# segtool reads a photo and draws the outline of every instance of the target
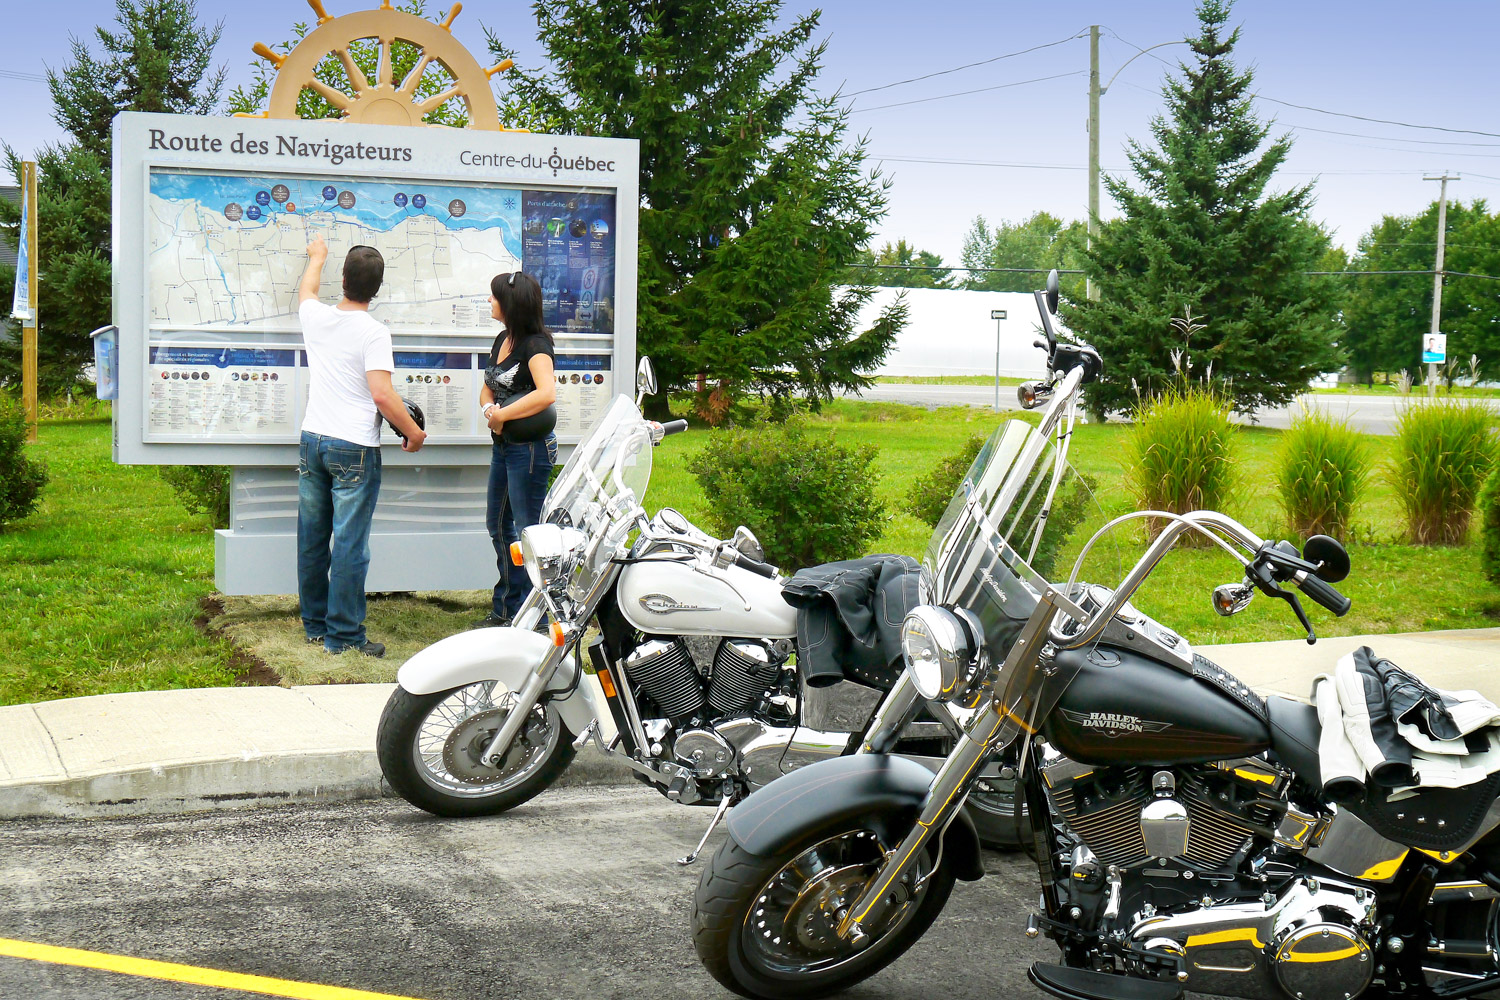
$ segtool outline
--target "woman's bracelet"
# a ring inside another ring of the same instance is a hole
[[[481,417],[487,420],[491,410],[499,405],[499,403],[491,402],[484,405],[481,409]]]

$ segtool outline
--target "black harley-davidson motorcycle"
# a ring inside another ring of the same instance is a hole
[[[1320,721],[1315,707],[1279,697],[1263,698],[1127,602],[1184,532],[1200,532],[1238,558],[1246,580],[1215,590],[1215,608],[1225,615],[1243,609],[1255,590],[1285,601],[1314,640],[1297,593],[1341,616],[1350,604],[1332,585],[1349,571],[1348,555],[1334,540],[1315,536],[1300,553],[1288,543],[1270,543],[1220,512],[1135,512],[1108,523],[1081,549],[1070,580],[1056,584],[1033,570],[1038,552],[1059,543],[1047,530],[1054,499],[1071,476],[1064,459],[1083,384],[1100,372],[1099,355],[1084,345],[1059,342],[1052,328],[1056,274],[1038,300],[1050,354],[1049,379],[1021,387],[1022,403],[1050,403],[1038,429],[1018,420],[1001,427],[981,451],[932,538],[923,564],[924,602],[906,620],[903,637],[906,672],[880,708],[883,725],[866,735],[867,752],[814,764],[766,785],[730,812],[727,840],[701,875],[691,925],[700,960],[719,982],[747,998],[816,997],[847,988],[895,960],[930,928],[957,881],[982,877],[978,839],[960,809],[987,761],[1017,774],[1042,892],[1024,933],[1056,942],[1061,960],[1032,965],[1028,978],[1039,989],[1070,1000],[1170,1000],[1186,991],[1263,1000],[1351,1000],[1362,995],[1456,999],[1500,988],[1500,774],[1461,788],[1417,788],[1391,800],[1375,787],[1338,803],[1328,800],[1320,770]],[[965,734],[936,774],[887,753],[892,735],[923,700],[944,704],[964,719]],[[1088,548],[1121,521],[1150,516],[1166,526],[1113,590],[1075,582]]]

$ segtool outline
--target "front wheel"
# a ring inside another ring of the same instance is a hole
[[[742,996],[767,1000],[818,997],[844,990],[881,970],[909,949],[936,919],[951,893],[955,877],[947,860],[925,856],[915,872],[893,890],[897,899],[880,926],[866,929],[873,940],[858,950],[835,933],[843,912],[854,903],[901,836],[891,836],[869,817],[860,817],[819,833],[811,844],[805,840],[767,858],[749,853],[731,838],[722,845],[703,872],[695,897],[691,928],[700,961],[719,983]]]
[[[573,738],[554,707],[535,705],[523,727],[497,766],[484,762],[482,752],[509,715],[513,695],[489,681],[418,696],[397,685],[382,714],[377,733],[377,757],[386,780],[407,802],[441,817],[466,817],[496,814],[524,803],[551,785],[574,759]]]

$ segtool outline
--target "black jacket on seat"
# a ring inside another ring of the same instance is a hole
[[[783,598],[798,610],[797,637],[799,667],[805,683],[813,687],[829,686],[847,679],[888,690],[901,672],[900,629],[906,615],[918,602],[919,564],[909,556],[879,555],[860,559],[828,563],[799,571],[782,587]]]

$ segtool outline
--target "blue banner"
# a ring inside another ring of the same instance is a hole
[[[162,365],[189,365],[193,366],[212,365],[219,368],[238,367],[296,367],[296,350],[275,350],[248,348],[180,347],[154,346],[149,350],[150,363]]]

